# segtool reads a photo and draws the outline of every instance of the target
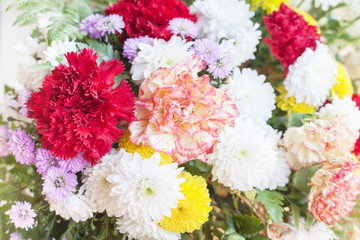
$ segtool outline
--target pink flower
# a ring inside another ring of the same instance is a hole
[[[204,69],[205,63],[195,56],[189,64],[181,65],[177,65],[172,68],[161,68],[157,70],[147,79],[140,85],[139,97],[136,103],[136,120],[132,122],[129,128],[131,132],[131,140],[134,144],[138,144],[142,143],[153,148],[158,151],[173,156],[178,163],[182,163],[195,158],[210,151],[216,138],[226,125],[234,126],[234,120],[239,114],[235,104],[224,89],[217,89],[211,86],[209,76],[205,75],[198,77],[198,72]]]
[[[356,163],[351,159],[345,159],[342,163],[338,160],[334,162],[325,163],[322,168],[317,171],[311,180],[312,186],[308,199],[308,208],[317,221],[322,221],[330,225],[340,220],[343,216],[348,215],[356,204],[355,200],[360,191],[360,179],[353,173],[357,168],[358,164]]]
[[[21,228],[26,230],[33,228],[33,226],[35,222],[34,218],[37,215],[33,209],[30,203],[25,201],[24,202],[16,201],[11,207],[9,211],[10,222],[14,224],[16,228]]]
[[[350,130],[344,126],[339,119],[334,119],[333,121],[318,119],[311,122],[307,122],[302,126],[289,128],[284,135],[284,143],[287,150],[287,158],[289,165],[292,169],[297,170],[304,168],[316,163],[321,163],[333,158],[346,157],[350,154],[356,140],[353,138]]]

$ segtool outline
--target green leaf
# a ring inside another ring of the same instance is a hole
[[[107,61],[113,59],[120,59],[120,55],[118,51],[113,49],[113,47],[109,44],[103,43],[93,39],[87,39],[86,41],[90,48],[94,49],[97,53],[99,57],[100,61]]]
[[[233,217],[234,226],[237,232],[241,233],[245,237],[253,234],[263,230],[264,228],[264,226],[261,221],[257,218],[253,216],[245,215],[238,214]]]
[[[257,190],[257,194],[256,200],[263,204],[271,218],[274,222],[278,224],[282,223],[283,213],[284,209],[282,207],[284,198],[283,195],[277,192],[273,191],[263,190],[264,191]]]
[[[311,187],[308,184],[315,173],[319,168],[321,166],[320,164],[316,164],[307,168],[302,169],[296,172],[293,177],[292,182],[295,187],[299,190],[307,193],[308,192],[309,192]]]
[[[303,125],[305,121],[315,119],[316,117],[316,115],[314,114],[307,114],[296,113],[289,115],[287,119],[287,124],[286,122],[287,127],[295,127],[293,126],[299,127]]]
[[[24,5],[30,1],[31,0],[19,0],[21,1],[17,1],[11,4],[7,7],[5,11],[7,12],[8,11],[14,8],[17,8],[23,5]]]
[[[291,211],[294,222],[297,229],[299,228],[299,224],[300,212],[300,208],[296,205],[292,203],[291,204]]]
[[[4,181],[5,180],[6,174],[7,171],[5,167],[1,167],[0,170],[0,179]]]

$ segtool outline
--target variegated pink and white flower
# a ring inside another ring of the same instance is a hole
[[[198,72],[204,69],[205,63],[197,57],[193,57],[192,61],[184,65],[177,65],[171,68],[159,68],[148,78],[141,84],[135,112],[136,120],[132,122],[129,128],[131,135],[131,141],[135,144],[142,144],[150,146],[156,150],[173,156],[178,163],[182,163],[188,160],[194,159],[203,154],[209,152],[213,145],[215,140],[226,125],[234,126],[234,119],[240,114],[233,99],[228,95],[227,90],[214,88],[210,84],[210,80],[208,75],[198,76]]]
[[[354,175],[358,165],[351,158],[346,160],[325,163],[322,168],[317,171],[311,180],[312,187],[308,199],[308,210],[312,213],[316,220],[324,222],[331,225],[340,220],[344,216],[348,215],[356,204],[355,200],[358,194],[360,194],[360,178]]]

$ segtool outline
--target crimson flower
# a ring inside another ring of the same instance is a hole
[[[53,70],[51,74],[46,76],[40,91],[33,93],[27,104],[29,108],[29,117],[36,120],[37,130],[42,136],[40,140],[45,148],[50,149],[52,153],[61,158],[66,159],[74,158],[80,153],[84,153],[84,158],[93,164],[96,164],[98,159],[105,155],[111,148],[113,143],[122,135],[123,131],[116,126],[120,119],[128,121],[132,121],[134,117],[134,95],[129,85],[124,80],[113,90],[114,80],[115,76],[121,73],[124,69],[122,62],[114,59],[97,64],[97,54],[89,49],[83,49],[81,53],[71,52],[65,54],[69,66],[61,64]]]
[[[320,37],[317,31],[316,26],[312,26],[307,23],[302,16],[298,14],[283,3],[282,3],[279,10],[272,13],[268,17],[264,16],[264,22],[271,36],[263,40],[270,45],[270,49],[275,57],[280,60],[280,62],[284,68],[286,75],[290,65],[294,64],[297,58],[302,55],[306,48],[316,49],[316,41],[320,41]]]
[[[352,99],[356,104],[356,105],[359,109],[360,111],[360,96],[356,93],[354,93],[352,97]],[[360,152],[360,139],[359,137],[356,143],[355,142],[354,154],[357,156],[359,156]]]
[[[113,14],[117,14],[123,17],[125,24],[125,29],[128,37],[132,37],[147,36],[155,38],[161,38],[168,40],[171,38],[172,34],[167,28],[170,20],[177,17],[186,18],[196,22],[196,15],[190,15],[188,8],[183,1],[179,0],[121,0],[106,9],[105,13],[108,15]]]

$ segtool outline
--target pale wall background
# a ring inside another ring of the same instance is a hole
[[[18,42],[22,42],[25,37],[31,33],[31,27],[28,26],[24,27],[11,27],[16,18],[20,14],[16,10],[12,9],[6,13],[5,10],[9,3],[0,3],[0,82],[0,89],[2,93],[3,84],[5,83],[19,90],[20,86],[17,82],[17,74],[16,67],[18,60],[18,56],[16,52],[13,48],[14,44]]]

